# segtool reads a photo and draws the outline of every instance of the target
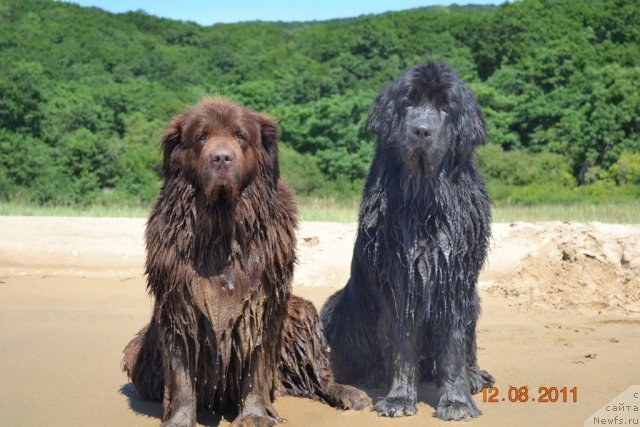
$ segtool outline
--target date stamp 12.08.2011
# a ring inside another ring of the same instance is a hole
[[[495,387],[491,387],[482,389],[483,402],[490,403],[543,403],[578,403],[578,388],[566,386],[561,387],[553,386],[540,386],[536,388],[531,388],[527,386],[511,386],[506,390]]]

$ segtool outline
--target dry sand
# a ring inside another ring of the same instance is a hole
[[[499,392],[497,403],[483,402],[482,394],[474,397],[484,415],[464,426],[581,426],[586,418],[631,385],[640,382],[640,226],[565,223],[495,224],[492,251],[480,283],[484,311],[478,326],[479,364],[494,374]],[[78,426],[83,425],[133,426],[160,425],[161,404],[140,402],[119,369],[123,346],[150,319],[151,301],[145,292],[143,235],[144,219],[0,217],[0,426]],[[356,224],[304,223],[301,227],[294,292],[313,301],[318,306],[347,280]],[[432,417],[438,394],[431,383],[420,386],[419,415],[403,419],[378,418],[372,411],[344,412],[301,398],[279,398],[275,406],[290,426],[388,426],[449,425]],[[577,402],[540,403],[532,400],[525,403],[510,403],[507,395],[510,387],[528,387],[530,399],[539,397],[538,387],[577,388]],[[201,412],[199,422],[216,426],[216,418]],[[384,395],[385,390],[368,390],[374,399]],[[229,421],[221,420],[218,425],[227,426]]]

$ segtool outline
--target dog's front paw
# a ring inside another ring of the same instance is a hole
[[[435,413],[436,417],[446,421],[453,420],[468,420],[479,416],[482,413],[471,399],[465,402],[459,401],[452,401],[446,400],[439,403]]]
[[[386,397],[375,404],[374,408],[379,416],[392,417],[398,417],[415,415],[417,411],[416,401],[405,397]]]
[[[475,394],[479,393],[482,389],[490,387],[494,384],[495,380],[492,375],[488,371],[478,369],[474,369],[469,371],[468,379],[469,383],[470,389],[471,394]]]
[[[271,427],[278,423],[284,422],[283,419],[271,417],[266,415],[247,415],[245,416],[240,416],[235,419],[231,425],[231,427]]]
[[[166,421],[161,424],[161,427],[188,427],[195,426],[196,424],[195,414],[193,412],[190,408],[182,408],[174,412],[171,417]]]

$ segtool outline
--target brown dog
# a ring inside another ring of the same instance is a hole
[[[168,426],[188,426],[196,424],[196,407],[210,408],[221,413],[236,413],[235,425],[271,425],[280,421],[272,404],[276,392],[313,398],[341,408],[361,409],[371,403],[366,394],[352,387],[336,384],[330,370],[326,344],[316,310],[311,303],[291,295],[291,282],[295,260],[297,214],[292,196],[279,179],[277,125],[266,116],[229,101],[205,99],[174,119],[164,135],[164,184],[148,221],[146,233],[148,290],[156,298],[152,321],[125,347],[124,368],[142,399],[163,400],[163,423]]]

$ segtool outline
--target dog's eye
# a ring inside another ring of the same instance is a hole
[[[236,140],[241,143],[242,143],[246,142],[247,138],[243,133],[239,132],[238,131],[235,135]]]
[[[206,132],[202,132],[198,138],[198,140],[202,143],[203,143],[207,140],[208,136]]]
[[[449,113],[450,109],[449,105],[446,104],[441,107],[441,111],[445,113]]]

